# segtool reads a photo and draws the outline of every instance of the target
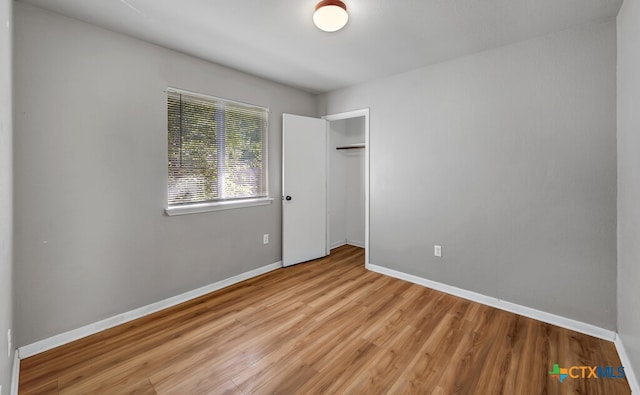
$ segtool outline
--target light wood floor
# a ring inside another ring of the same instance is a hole
[[[337,249],[327,258],[278,270],[22,361],[20,376],[20,394],[274,394],[451,394],[630,394],[628,383],[622,379],[565,379],[562,384],[548,374],[556,362],[562,367],[577,365],[619,366],[620,362],[612,343],[475,303],[365,270],[363,249],[346,246]]]

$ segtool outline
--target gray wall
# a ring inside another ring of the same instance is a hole
[[[174,217],[165,217],[167,157],[165,87],[171,86],[269,107],[269,168],[270,196],[280,196],[281,112],[315,116],[316,100],[314,96],[45,11],[19,3],[15,7],[15,202],[16,326],[21,346],[281,260],[281,208],[279,199],[273,205]],[[270,244],[262,245],[262,234],[270,233]]]
[[[637,41],[640,36],[640,2],[626,0],[623,5],[617,18],[618,34],[618,172],[618,330],[637,376],[640,377],[640,167],[640,115],[638,107],[640,100],[640,48]]]
[[[7,355],[7,330],[12,328],[13,322],[12,236],[12,95],[12,31],[13,27],[12,14],[12,0],[0,0],[0,384],[3,388],[3,395],[9,393],[10,380],[13,357]]]
[[[319,113],[333,113],[371,107],[370,152],[370,247],[372,263],[610,329],[616,329],[616,28],[614,19],[598,24],[580,27],[322,95],[319,101]],[[433,257],[433,244],[443,245],[443,258]]]

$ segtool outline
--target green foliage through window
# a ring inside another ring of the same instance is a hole
[[[268,119],[268,109],[189,93],[177,90],[169,89],[167,94],[168,122],[168,205],[176,205],[267,196],[266,167],[266,138]]]

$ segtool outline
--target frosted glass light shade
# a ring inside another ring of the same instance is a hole
[[[341,1],[337,0],[326,0],[319,2],[316,6],[316,10],[313,16],[314,24],[320,29],[327,32],[334,32],[343,28],[346,24],[348,20],[348,15],[345,4]]]

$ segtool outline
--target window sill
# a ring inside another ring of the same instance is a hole
[[[165,213],[169,216],[183,215],[208,212],[225,210],[248,207],[267,205],[272,204],[274,198],[264,197],[265,198],[246,199],[234,201],[215,202],[191,204],[166,208]]]

